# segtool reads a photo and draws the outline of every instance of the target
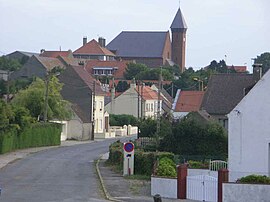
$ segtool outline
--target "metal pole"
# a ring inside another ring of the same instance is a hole
[[[139,80],[137,81],[138,85],[138,89],[137,87],[138,91],[137,94],[138,92],[138,104],[137,102],[138,106],[136,107],[138,107],[137,111],[138,115],[137,115],[139,120],[140,116],[140,97],[139,88],[140,90],[139,85]]]
[[[6,102],[8,103],[9,102],[10,88],[9,76],[10,72],[11,71],[7,70],[7,95]]]
[[[45,102],[44,117],[44,122],[47,122],[48,106],[48,95],[49,81],[50,77],[49,79],[49,73],[47,73],[45,80],[45,88],[46,86],[45,94]]]
[[[143,112],[143,84],[142,82],[141,89],[141,118],[143,118],[144,117]]]
[[[92,115],[92,129],[91,140],[94,140],[95,126],[95,110],[96,106],[95,99],[95,89],[96,81],[93,81],[93,86],[92,97],[93,103],[92,108],[93,106]]]

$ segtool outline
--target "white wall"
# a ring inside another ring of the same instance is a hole
[[[228,130],[229,140],[229,149],[228,168],[230,172],[230,181],[235,181],[237,178],[251,174],[269,175],[270,155],[269,157],[270,149],[270,103],[270,70],[264,76],[243,99],[228,116],[229,118],[229,126]]]
[[[167,198],[177,199],[177,179],[171,178],[167,178],[151,177],[151,195],[153,196],[157,194],[158,194],[162,197]]]
[[[266,185],[242,184],[226,183],[223,183],[223,202],[231,202],[235,201],[240,202],[265,202],[270,201],[270,185]]]
[[[105,132],[105,127],[104,110],[104,96],[95,96],[95,104],[96,102],[95,107],[96,107],[95,110],[95,135],[96,133],[100,133],[104,134]]]
[[[114,99],[108,104],[105,106],[105,110],[110,114],[127,114],[135,116],[133,117],[138,117],[138,95],[132,84],[130,88],[119,96]],[[139,108],[139,112],[141,111]]]

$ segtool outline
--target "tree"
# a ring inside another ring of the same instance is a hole
[[[126,91],[129,87],[128,83],[126,82],[128,81],[119,81],[116,87],[116,91],[118,92],[122,92]]]
[[[161,149],[167,151],[182,155],[190,155],[211,156],[219,156],[223,158],[227,156],[227,136],[225,131],[221,126],[216,123],[202,124],[193,119],[186,118],[177,124],[173,128],[173,132],[165,136],[161,142]]]
[[[8,57],[3,56],[1,57],[0,58],[0,69],[2,70],[15,71],[21,68],[22,64],[17,60],[11,59],[6,58]]]
[[[44,108],[45,102],[44,104],[45,98],[44,96],[45,92],[45,84],[43,80],[37,78],[27,89],[21,90],[18,93],[12,101],[12,104],[18,107],[24,107],[29,111],[31,116],[37,118],[41,115],[44,115]],[[62,88],[62,84],[60,84],[58,80],[55,76],[51,76],[48,88],[49,89],[48,98],[48,118],[53,119],[59,119],[61,120],[69,118],[71,114],[68,108],[68,102],[62,99],[60,92]]]
[[[14,114],[10,106],[11,105],[6,104],[3,100],[0,100],[0,130],[4,130],[9,127],[9,125],[14,118]]]
[[[139,79],[137,78],[140,72],[143,72],[147,70],[147,66],[143,64],[140,64],[130,63],[127,65],[126,72],[124,73],[124,77],[129,80],[133,79],[134,78]]]
[[[262,64],[263,73],[265,73],[270,67],[270,52],[267,52],[263,53],[261,55],[257,56],[256,60],[255,58],[255,63]]]

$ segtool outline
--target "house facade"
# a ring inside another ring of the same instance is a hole
[[[243,176],[253,174],[270,176],[270,124],[269,126],[270,118],[270,110],[269,106],[270,100],[270,94],[268,93],[270,88],[270,72],[268,71],[257,83],[232,111],[228,115],[229,120],[228,141],[229,149],[228,164],[230,172],[230,181],[234,181]]]
[[[83,41],[83,46],[74,51],[73,54],[74,57],[80,59],[95,60],[106,61],[110,61],[114,60],[115,54],[114,54],[105,47],[105,39],[101,38],[99,38],[99,42],[98,42],[94,39],[88,42],[87,43],[87,38],[84,38]]]
[[[157,92],[151,89],[151,87],[147,86],[136,86],[135,81],[134,81],[130,84],[130,88],[121,94],[119,96],[115,97],[115,89],[112,89],[111,98],[110,102],[105,106],[105,110],[110,114],[126,114],[131,115],[138,118],[144,117],[145,118],[156,118],[158,111],[158,96]],[[163,113],[162,106],[162,98],[160,101],[160,107],[161,105],[160,111],[161,115]]]

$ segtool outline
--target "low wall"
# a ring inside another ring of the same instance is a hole
[[[240,202],[255,201],[253,202],[265,201],[265,202],[270,200],[270,185],[250,184],[227,183],[226,183],[223,183],[223,202],[228,202],[235,201]]]
[[[203,175],[208,175],[213,177],[218,178],[218,171],[211,171],[207,169],[188,169],[188,176],[192,176]]]
[[[153,196],[157,194],[158,194],[162,197],[167,198],[177,199],[177,179],[175,178],[169,178],[153,177],[152,175],[151,180],[151,195]]]

